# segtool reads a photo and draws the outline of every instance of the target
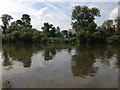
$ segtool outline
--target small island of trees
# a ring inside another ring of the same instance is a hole
[[[74,34],[69,30],[65,33],[60,32],[60,28],[59,26],[55,27],[55,26],[47,22],[44,23],[41,29],[43,30],[41,31],[40,31],[34,28],[32,28],[30,15],[24,13],[20,19],[10,23],[10,20],[14,18],[11,15],[5,14],[2,15],[1,18],[3,25],[1,25],[2,37],[3,44],[4,43],[17,43],[21,42],[26,43],[30,42],[31,43],[74,43],[107,43],[120,44],[120,16],[118,17],[114,20],[105,20],[101,26],[98,26],[94,21],[96,17],[100,17],[100,10],[97,8],[96,7],[90,8],[87,6],[78,6],[80,5],[73,7],[71,19],[72,30],[76,30]],[[115,25],[114,23],[115,21]]]

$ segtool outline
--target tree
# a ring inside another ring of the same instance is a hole
[[[56,35],[56,28],[54,27],[52,27],[50,31],[50,36],[55,37]]]
[[[72,24],[73,28],[77,30],[78,32],[78,30],[84,28],[82,29],[87,29],[85,28],[89,26],[88,25],[92,22],[94,22],[95,16],[100,16],[100,10],[99,9],[95,7],[91,8],[89,8],[86,6],[75,6],[72,12],[72,21],[73,19]]]
[[[88,25],[87,29],[88,29],[90,33],[93,33],[95,30],[97,26],[98,25],[94,22],[92,22]]]
[[[22,26],[26,28],[32,28],[31,21],[31,19],[29,15],[27,14],[23,14],[21,19],[15,21],[11,23],[11,27],[13,25]]]
[[[50,24],[48,22],[43,24],[45,25],[40,29],[44,30],[42,31],[48,35],[50,30],[53,26],[54,25]]]
[[[16,23],[18,25],[23,25],[23,22],[21,20],[17,20]]]
[[[27,14],[23,14],[21,19],[22,21],[22,22],[19,20],[17,21],[18,23],[23,25],[24,27],[28,28],[32,28],[32,25],[30,25],[31,23],[31,19],[29,15]]]
[[[12,16],[11,16],[7,14],[3,14],[1,18],[3,23],[3,26],[0,27],[3,29],[3,32],[5,35],[6,31],[4,31],[8,28],[10,20],[13,19]]]
[[[105,20],[102,25],[104,27],[107,29],[113,28],[113,20],[112,20],[108,19],[110,20]]]
[[[115,19],[115,20],[117,28],[117,31],[120,31],[120,16]]]
[[[102,25],[103,30],[104,28],[105,36],[112,36],[114,34],[115,30],[113,26],[113,20],[107,19],[109,20],[105,20]]]

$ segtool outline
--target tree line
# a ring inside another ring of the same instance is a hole
[[[38,31],[37,29],[33,28],[32,27],[31,23],[31,19],[30,15],[26,14],[23,14],[21,18],[21,19],[15,21],[10,23],[10,19],[11,21],[13,18],[12,16],[7,14],[3,14],[1,18],[3,24],[1,25],[2,33],[2,38],[3,42],[27,42],[44,43],[48,42],[52,43],[56,42],[73,43],[79,42],[80,43],[114,43],[119,44],[120,42],[120,17],[118,17],[114,20],[105,20],[101,26],[98,26],[94,21],[96,17],[100,17],[100,10],[97,8],[96,7],[90,8],[87,6],[80,6],[78,5],[74,7],[72,11],[72,17],[71,15],[72,23],[71,21],[72,29],[74,29],[76,31],[76,35],[72,35],[71,31],[68,31],[68,32],[65,38],[61,32],[60,34],[60,30],[59,26],[56,27],[51,24],[50,24],[47,22],[44,23],[41,29],[44,31]],[[115,21],[115,25],[114,23]]]
[[[73,28],[77,30],[77,38],[79,42],[86,43],[120,43],[120,17],[118,17],[114,20],[105,20],[101,26],[97,26],[97,25],[94,20],[95,20],[95,17],[100,17],[100,11],[99,9],[95,7],[91,8],[89,8],[86,6],[75,6],[72,12],[72,24]],[[115,22],[115,25],[112,23]]]

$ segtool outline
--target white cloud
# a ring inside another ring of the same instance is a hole
[[[24,14],[25,13],[30,15],[32,19],[31,22],[31,23],[33,26],[33,27],[38,29],[39,30],[40,30],[44,22],[49,22],[55,25],[56,26],[60,26],[60,27],[65,29],[70,27],[70,24],[65,22],[70,18],[64,14],[61,10],[53,5],[48,3],[43,3],[43,4],[47,5],[39,10],[34,8],[32,5],[38,3],[36,2],[41,2],[41,0],[0,0],[0,17],[3,14],[9,14],[15,19],[11,20],[14,21],[21,18],[22,14]],[[0,21],[0,26],[2,23],[0,19]],[[49,5],[49,9],[48,7]]]
[[[76,2],[71,2],[71,7],[74,8],[76,6],[80,5],[80,3]]]
[[[43,8],[38,11],[38,14],[41,16],[43,16],[47,14],[48,12],[49,11],[47,6]]]
[[[32,19],[31,21],[31,25],[32,24],[34,28],[36,28],[40,30],[40,29],[44,22],[48,22],[47,21],[55,25],[55,26],[59,26],[63,29],[66,29],[71,28],[71,20],[70,22],[71,18],[71,17],[65,14],[65,10],[63,13],[63,10],[62,10],[56,6],[52,5],[52,3],[45,3],[48,2],[64,2],[64,0],[0,0],[0,17],[3,14],[10,14],[14,19],[12,20],[16,20],[21,18],[21,15],[25,13],[30,15]],[[34,8],[33,5],[34,5],[39,2],[43,2],[43,3],[45,6],[39,10]],[[75,3],[71,5],[76,5],[77,3],[75,2],[87,2],[85,1],[89,2],[86,0],[87,1],[79,0],[68,0],[65,2],[73,2]],[[2,23],[0,19],[0,21],[0,26]],[[112,16],[112,15],[113,14],[109,15]],[[108,1],[109,3],[109,0]]]
[[[111,12],[109,16],[109,19],[114,19],[112,20],[116,19],[116,16],[117,18],[120,13],[120,5],[113,10]]]
[[[37,13],[38,10],[35,9],[31,7],[28,3],[23,3],[25,4],[18,2],[20,1],[14,0],[0,0],[0,16],[3,14],[10,14],[14,19],[12,20],[20,19],[22,14],[25,13],[26,13],[33,16]],[[0,21],[0,26],[2,23],[0,19]]]

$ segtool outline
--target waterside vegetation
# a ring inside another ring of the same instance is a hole
[[[1,25],[2,35],[2,39],[3,43],[8,42],[13,43],[17,43],[21,42],[25,43],[29,42],[30,43],[73,43],[71,44],[80,43],[109,43],[120,44],[120,17],[118,17],[114,20],[105,20],[101,26],[99,26],[95,23],[95,19],[96,17],[100,17],[100,10],[97,8],[96,7],[90,8],[87,6],[75,6],[72,11],[71,21],[72,29],[72,30],[76,30],[74,34],[69,30],[65,33],[60,32],[60,28],[59,26],[55,27],[55,26],[47,22],[44,23],[41,29],[43,30],[41,31],[40,31],[34,28],[32,28],[30,15],[26,14],[23,14],[21,18],[21,19],[15,21],[10,23],[10,20],[14,18],[11,15],[5,14],[2,15],[1,19],[3,23],[2,27]],[[114,23],[115,21],[115,25]]]

